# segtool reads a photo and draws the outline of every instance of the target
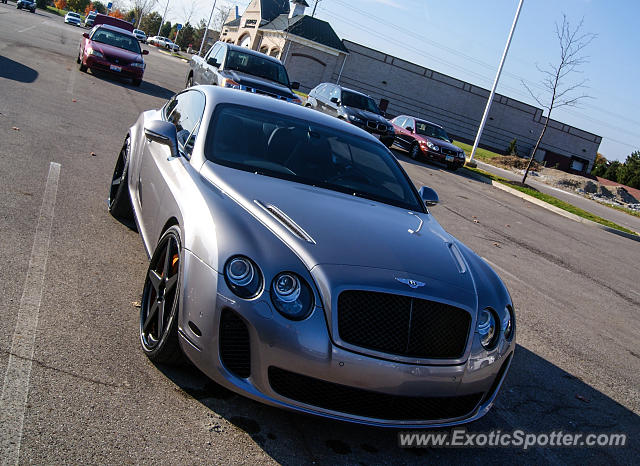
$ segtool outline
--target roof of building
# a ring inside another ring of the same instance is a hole
[[[224,26],[229,27],[239,27],[241,22],[241,17],[238,17],[224,24]]]
[[[276,30],[286,32],[332,48],[348,54],[348,51],[329,23],[307,15],[300,15],[290,18],[286,14],[282,14],[265,25],[261,26],[261,29],[268,30]]]
[[[261,16],[262,20],[267,22],[271,21],[280,15],[285,14],[289,14],[290,11],[289,0],[260,0],[261,12]]]

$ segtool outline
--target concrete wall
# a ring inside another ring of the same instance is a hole
[[[386,99],[390,102],[387,112],[392,115],[411,114],[442,125],[459,140],[469,142],[474,140],[489,94],[488,90],[349,41],[343,40],[349,52],[339,84],[370,94],[375,100]],[[506,151],[511,140],[516,138],[520,155],[529,155],[539,135],[545,120],[540,109],[496,93],[480,145],[500,151]],[[601,137],[551,119],[541,149],[568,157],[576,157],[587,161],[589,172],[595,159]],[[337,82],[341,63],[337,63],[330,77],[322,81]]]
[[[291,80],[300,82],[302,92],[308,92],[319,83],[324,82],[332,81],[336,69],[339,70],[344,58],[343,54],[335,55],[293,41],[287,40],[284,50],[286,57],[280,57],[283,59]]]

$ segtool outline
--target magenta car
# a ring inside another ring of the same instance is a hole
[[[122,76],[131,79],[133,84],[137,86],[141,85],[145,68],[145,64],[142,55],[148,54],[147,50],[141,50],[138,40],[133,33],[117,27],[105,24],[99,24],[93,28],[91,32],[83,34],[83,39],[80,45],[77,60],[80,70],[84,72],[89,68]]]

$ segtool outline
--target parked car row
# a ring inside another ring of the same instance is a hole
[[[176,52],[180,52],[180,47],[168,38],[161,36],[153,36],[147,39],[148,43],[157,47],[164,48]]]

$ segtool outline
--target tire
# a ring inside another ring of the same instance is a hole
[[[418,144],[414,142],[410,149],[409,153],[411,158],[415,160],[418,160],[420,157],[420,149]]]
[[[193,86],[193,77],[194,76],[190,75],[187,80],[186,83],[186,88],[189,88]]]
[[[142,79],[134,79],[133,78],[132,83],[134,86],[139,87],[141,85],[142,81]]]
[[[76,59],[76,61],[79,65],[81,62],[80,55],[78,55]]]
[[[160,239],[151,259],[145,281],[140,310],[140,338],[142,349],[149,359],[157,363],[174,365],[184,361],[178,338],[178,323],[182,254],[180,231],[178,227],[174,225],[165,232]]]
[[[80,55],[78,56],[79,70],[82,72],[87,72],[87,66],[83,64],[81,56]]]
[[[113,217],[128,224],[133,223],[133,212],[129,190],[127,185],[128,175],[128,166],[130,151],[130,138],[127,137],[118,156],[114,170],[109,191],[108,204],[108,210]]]

